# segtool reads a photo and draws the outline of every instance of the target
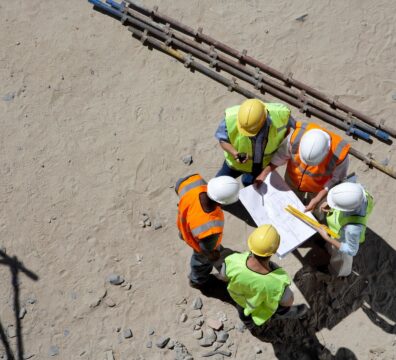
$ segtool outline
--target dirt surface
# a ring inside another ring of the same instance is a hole
[[[198,295],[203,299],[203,318],[227,318],[224,324],[227,329],[239,324],[236,309],[220,291],[203,294],[189,287],[187,280],[190,250],[178,237],[175,222],[177,198],[173,186],[179,177],[198,172],[207,179],[215,175],[223,160],[223,156],[213,135],[226,107],[241,103],[242,97],[198,73],[192,73],[175,60],[155,50],[150,51],[138,41],[118,21],[94,11],[88,2],[79,0],[59,1],[17,0],[0,3],[0,172],[0,326],[0,355],[23,359],[75,359],[110,360],[110,351],[116,360],[147,359],[175,359],[176,350],[158,348],[155,343],[160,335],[181,342],[196,359],[211,349],[203,349],[193,335],[192,302]],[[246,49],[252,56],[325,92],[393,127],[396,110],[396,2],[391,0],[313,1],[254,1],[164,0],[159,3],[151,0],[144,3],[150,7],[158,4],[162,11],[195,28],[203,26],[205,32],[239,50]],[[229,330],[230,337],[221,349],[229,349],[235,359],[395,359],[396,283],[394,272],[396,265],[395,180],[352,158],[350,167],[375,197],[376,206],[370,221],[367,240],[355,260],[354,273],[346,280],[332,280],[302,264],[293,254],[279,263],[293,276],[298,301],[306,301],[312,309],[304,321],[273,322],[263,337],[255,338],[247,331]],[[227,212],[224,245],[236,250],[246,250],[246,240],[252,228]],[[346,137],[359,151],[372,153],[380,161],[396,167],[394,147],[376,141],[371,145]],[[112,273],[125,278],[123,286],[110,285],[107,280]],[[182,157],[191,154],[194,162],[189,166],[183,163]],[[152,226],[142,228],[139,223],[145,219],[147,213]],[[126,329],[132,329],[133,338],[123,338]],[[291,109],[296,119],[305,118],[295,109]],[[305,21],[295,20],[306,13]],[[188,319],[181,323],[182,312]]]

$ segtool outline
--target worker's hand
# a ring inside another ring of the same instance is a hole
[[[235,155],[234,153],[234,158],[238,163],[242,163],[242,164],[247,162],[249,158],[247,154],[245,153],[236,153]]]
[[[220,257],[220,251],[216,249],[212,251],[207,254],[207,258],[208,256],[209,261],[213,262],[217,261]]]
[[[255,189],[258,189],[262,184],[265,180],[269,173],[270,172],[265,172],[263,171],[256,177],[253,184]]]
[[[322,238],[326,240],[328,235],[327,234],[327,233],[323,226],[319,226],[321,227],[317,227],[316,229],[321,236]]]
[[[327,213],[331,211],[331,209],[327,202],[325,200],[320,206],[320,210],[325,213]]]
[[[304,212],[314,211],[317,206],[319,202],[316,198],[313,198],[305,208]]]

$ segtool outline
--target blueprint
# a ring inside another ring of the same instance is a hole
[[[273,171],[267,178],[260,188],[256,190],[252,185],[241,190],[239,194],[239,198],[258,226],[265,224],[272,224],[278,231],[280,235],[281,241],[277,254],[281,258],[285,256],[313,235],[316,231],[299,219],[284,210],[289,204],[303,212],[305,207],[277,172]],[[307,215],[316,220],[312,214],[308,211]]]

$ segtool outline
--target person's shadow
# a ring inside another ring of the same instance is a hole
[[[20,284],[19,274],[22,273],[27,276],[32,280],[36,281],[40,278],[34,273],[28,269],[20,262],[16,256],[10,257],[4,251],[0,250],[0,264],[9,267],[13,289],[13,308],[15,320],[16,351],[13,351],[8,339],[8,335],[0,320],[0,340],[3,345],[6,357],[6,359],[13,360],[22,360],[25,358],[24,353],[24,348],[22,332],[22,325],[20,315],[20,297],[19,282]]]

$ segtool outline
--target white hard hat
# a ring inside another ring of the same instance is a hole
[[[214,178],[209,181],[207,187],[207,194],[209,198],[216,202],[220,204],[227,205],[234,203],[239,200],[239,184],[237,180],[229,176],[221,176]]]
[[[332,188],[329,192],[327,196],[327,201],[329,206],[337,210],[346,211],[351,211],[358,210],[364,201],[365,199],[364,191],[363,187],[359,184],[347,182],[338,185]]]
[[[309,130],[302,136],[299,147],[299,155],[303,163],[310,166],[315,166],[322,162],[327,155],[330,149],[331,138],[326,132],[319,129],[313,129]]]

